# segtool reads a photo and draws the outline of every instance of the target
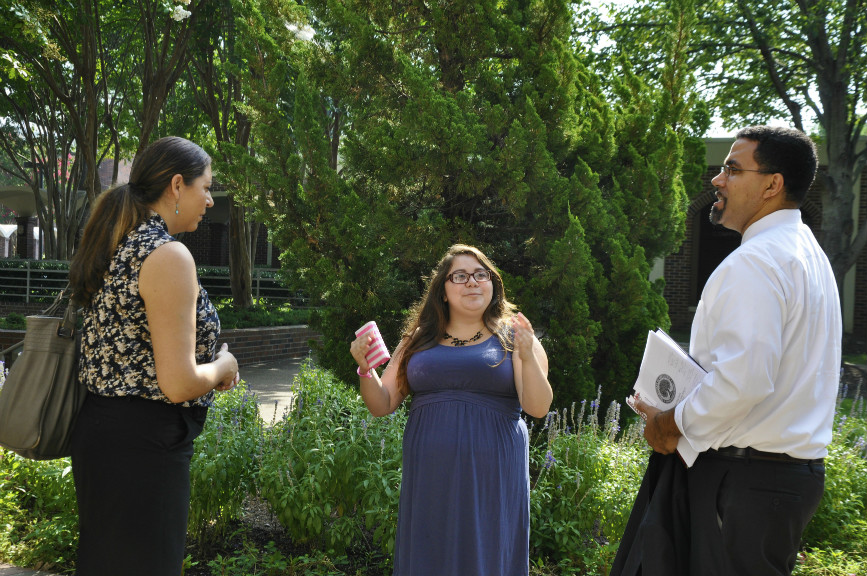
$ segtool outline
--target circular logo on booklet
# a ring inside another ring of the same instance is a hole
[[[672,378],[668,375],[663,373],[656,379],[655,386],[658,397],[666,404],[670,403],[674,400],[676,391],[675,384]]]

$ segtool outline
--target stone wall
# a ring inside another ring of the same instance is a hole
[[[226,342],[241,366],[262,362],[267,362],[289,358],[307,357],[311,350],[311,341],[321,342],[321,336],[306,325],[298,326],[268,327],[244,329],[224,329],[221,334],[219,344]]]

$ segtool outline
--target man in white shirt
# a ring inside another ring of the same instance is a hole
[[[690,353],[708,372],[698,387],[676,407],[663,413],[638,400],[635,407],[646,417],[645,438],[655,451],[669,455],[685,442],[701,454],[687,473],[691,541],[689,555],[691,575],[792,574],[802,533],[819,504],[824,488],[824,459],[830,442],[841,358],[842,321],[836,281],[828,259],[808,227],[801,222],[800,207],[815,176],[817,160],[814,142],[801,132],[779,127],[757,126],[740,130],[720,173],[713,180],[718,199],[711,210],[710,221],[741,233],[743,243],[716,268],[704,287],[691,330]]]

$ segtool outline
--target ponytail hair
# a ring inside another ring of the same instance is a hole
[[[126,236],[148,218],[177,173],[181,175],[184,183],[188,184],[203,174],[212,160],[202,148],[186,139],[175,137],[167,137],[157,140],[136,156],[131,169],[130,181],[107,190],[99,196],[85,226],[80,245],[73,257],[70,267],[70,280],[73,301],[80,305],[89,305],[94,294],[103,286],[105,274],[118,247]]]

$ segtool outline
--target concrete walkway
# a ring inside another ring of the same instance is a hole
[[[256,395],[261,415],[267,426],[274,420],[276,411],[276,419],[281,418],[285,410],[291,406],[293,395],[291,391],[291,385],[306,358],[295,358],[242,366],[240,370],[241,379],[245,381]],[[0,563],[0,576],[61,576],[50,572],[19,568],[6,564]]]
[[[294,380],[306,358],[293,358],[271,362],[262,362],[240,367],[240,378],[247,383],[251,391],[256,394],[261,416],[266,425],[270,425],[273,421],[281,419],[285,411],[290,407],[293,399],[292,386]]]

